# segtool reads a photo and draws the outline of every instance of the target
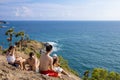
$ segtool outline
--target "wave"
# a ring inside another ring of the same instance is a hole
[[[60,50],[58,43],[54,42],[46,42],[52,45],[53,47],[53,52],[58,52],[56,51]]]

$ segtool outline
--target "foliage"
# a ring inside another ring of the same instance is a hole
[[[30,54],[28,53],[32,52],[32,50],[28,48],[25,48],[24,50],[25,54]]]
[[[62,56],[59,56],[60,66],[64,69],[78,76],[80,75],[75,71],[69,67],[68,62],[69,61],[65,60]]]
[[[41,54],[37,52],[36,55],[38,59],[39,59],[41,55],[39,55]]]
[[[12,45],[12,40],[13,34],[15,34],[14,30],[15,29],[12,28],[8,29],[5,33],[5,35],[9,36],[9,38],[7,38],[8,43],[9,41],[9,46]]]
[[[24,31],[19,31],[21,32],[16,33],[15,37],[21,37],[21,40],[23,40],[25,35]]]
[[[100,68],[96,68],[91,72],[93,73],[88,72],[88,75],[92,75],[90,76],[86,76],[84,72],[83,80],[120,80],[120,74],[116,72],[111,71],[113,72],[108,72],[107,70]]]
[[[2,55],[3,54],[6,54],[7,50],[8,49],[3,49],[5,50],[1,50]]]
[[[13,34],[14,32],[14,28],[11,28],[9,29],[5,32],[6,33],[4,34],[9,36]]]
[[[25,34],[24,31],[19,31],[21,32],[16,33],[15,37],[21,37],[21,40],[18,42],[20,42],[19,46],[22,51],[22,47]]]
[[[29,35],[27,34],[25,34],[24,38],[25,36],[25,40],[28,40],[26,41],[30,40]]]

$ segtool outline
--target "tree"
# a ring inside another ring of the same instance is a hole
[[[22,46],[25,34],[24,31],[19,31],[21,32],[16,33],[15,37],[21,37],[20,42],[19,40],[20,44],[20,47],[22,50]]]
[[[24,31],[19,31],[21,32],[16,33],[15,37],[21,37],[21,41],[25,40],[24,39],[25,34]]]
[[[25,36],[25,40],[29,41],[28,40],[30,39],[28,34],[25,34],[24,38]]]
[[[15,33],[13,28],[8,29],[5,33],[5,35],[9,36],[7,39],[8,43],[9,41],[9,46],[12,45],[12,38],[14,33]]]

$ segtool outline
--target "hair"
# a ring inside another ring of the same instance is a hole
[[[10,46],[8,49],[9,53],[10,51],[11,50],[15,47],[14,46]]]
[[[58,63],[59,59],[58,57],[54,58],[53,59],[53,65],[57,63]]]
[[[52,48],[52,45],[47,45],[46,48],[47,53],[48,52],[52,50],[53,46]]]
[[[32,52],[29,53],[30,58],[32,58],[33,55],[34,57],[34,53]]]

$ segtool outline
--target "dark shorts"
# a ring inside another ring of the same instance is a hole
[[[16,63],[10,64],[12,63],[7,63],[13,66],[18,67],[20,65]]]

